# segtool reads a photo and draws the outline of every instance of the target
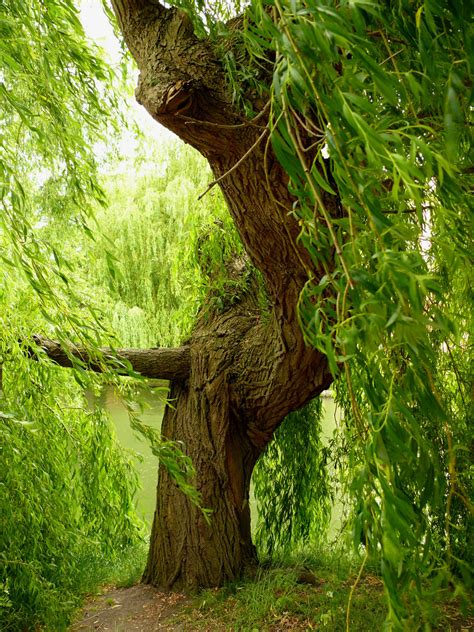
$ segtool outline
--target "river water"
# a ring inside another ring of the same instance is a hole
[[[131,451],[141,483],[141,488],[138,493],[136,500],[138,513],[149,525],[152,521],[156,498],[157,471],[158,467],[157,458],[153,455],[147,442],[136,434],[131,428],[126,408],[117,394],[112,387],[105,387],[98,401],[109,413],[114,425],[118,439],[123,447]],[[159,429],[164,411],[164,398],[166,391],[161,388],[139,391],[138,399],[143,405],[143,411],[139,416],[143,422],[155,428]],[[335,427],[337,414],[334,400],[330,397],[323,397],[323,420],[322,427],[324,444],[328,442]],[[335,506],[331,522],[332,526],[331,531],[335,528],[340,512]]]

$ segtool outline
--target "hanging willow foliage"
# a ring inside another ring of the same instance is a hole
[[[329,449],[323,446],[321,438],[322,431],[321,424],[322,406],[319,398],[313,400],[303,408],[288,415],[259,459],[252,476],[258,516],[255,538],[260,555],[271,556],[276,553],[289,552],[300,546],[305,545],[324,535],[329,521],[331,506],[331,491],[326,467],[329,454]]]
[[[390,604],[389,619],[394,626],[407,626],[421,597],[450,579],[462,595],[469,575],[467,540],[470,506],[467,480],[470,330],[469,326],[470,214],[470,132],[468,122],[471,89],[467,2],[340,2],[275,0],[251,5],[245,44],[257,67],[260,60],[274,59],[272,86],[262,86],[270,95],[272,148],[289,175],[296,202],[292,211],[300,220],[302,240],[323,276],[308,281],[299,303],[301,323],[307,342],[325,353],[344,397],[347,429],[360,464],[352,474],[354,544],[381,561],[381,569]]]
[[[1,500],[0,513],[0,629],[11,630],[44,628],[58,630],[66,629],[84,591],[94,588],[98,567],[104,568],[104,559],[120,553],[143,537],[132,499],[139,483],[126,454],[116,445],[109,422],[101,411],[87,411],[81,387],[98,382],[78,365],[70,376],[52,367],[41,353],[36,364],[30,360],[33,333],[64,339],[82,340],[92,351],[111,338],[99,310],[94,307],[61,240],[77,225],[92,239],[86,220],[93,203],[104,201],[96,176],[97,166],[93,147],[107,131],[110,112],[118,103],[110,87],[112,76],[97,50],[91,50],[72,2],[0,1],[0,441]],[[59,238],[48,238],[55,229]]]
[[[0,226],[3,247],[0,259],[7,275],[9,270],[20,271],[41,309],[49,327],[48,334],[64,341],[71,337],[96,349],[101,339],[111,336],[101,325],[100,313],[85,306],[90,303],[70,279],[72,264],[58,245],[42,237],[40,228],[58,223],[80,226],[84,234],[93,239],[94,235],[87,223],[93,204],[104,204],[104,194],[98,182],[96,153],[94,145],[105,138],[113,125],[111,112],[120,112],[120,106],[114,86],[114,75],[102,59],[101,51],[86,40],[77,9],[72,2],[24,2],[9,0],[0,4],[0,50],[1,70],[0,93],[0,197],[1,201]]]

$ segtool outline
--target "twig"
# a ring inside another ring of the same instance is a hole
[[[271,101],[268,101],[265,106],[254,118],[250,119],[238,124],[225,124],[197,119],[183,115],[177,115],[181,118],[185,119],[185,124],[187,125],[194,124],[203,126],[214,127],[225,129],[234,129],[246,127],[253,126],[261,128],[263,125],[254,125],[255,121],[259,120],[265,113],[268,109]]]
[[[346,613],[346,632],[350,632],[350,611],[354,592],[359,582],[365,565],[368,558],[368,548],[366,544],[366,552],[360,568],[356,579],[354,583],[351,588],[349,596],[347,608]]]

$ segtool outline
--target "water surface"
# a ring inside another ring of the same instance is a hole
[[[141,483],[141,487],[136,498],[138,514],[151,526],[156,499],[158,460],[153,454],[147,442],[136,434],[130,426],[127,410],[120,398],[112,387],[106,387],[100,398],[100,403],[109,413],[114,424],[118,438],[122,446],[130,450],[133,454],[136,467]],[[137,411],[139,407],[138,401],[143,405],[143,410],[139,415],[143,422],[157,429],[160,427],[164,411],[164,397],[166,393],[162,384],[160,389],[142,390],[137,393]],[[327,444],[335,428],[337,412],[333,397],[323,397],[323,418],[322,422],[323,442]],[[333,508],[330,531],[334,531],[339,524],[341,512],[338,501]],[[252,513],[254,513],[254,500],[251,504]]]

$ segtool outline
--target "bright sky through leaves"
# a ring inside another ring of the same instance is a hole
[[[104,12],[100,0],[83,0],[80,4],[80,17],[87,35],[94,43],[102,48],[105,52],[108,63],[115,69],[118,77],[122,72],[121,65],[122,51],[120,45]],[[133,91],[136,84],[138,73],[134,68],[130,83],[130,94],[125,96],[125,100],[130,109],[129,111],[133,118],[129,131],[125,129],[118,145],[118,151],[121,157],[133,158],[137,150],[137,137],[133,130],[133,124],[135,124],[147,140],[147,143],[156,143],[161,144],[164,140],[174,137],[172,133],[151,118],[144,108],[137,103],[133,95]],[[104,144],[97,149],[101,153],[106,154],[108,149]]]

